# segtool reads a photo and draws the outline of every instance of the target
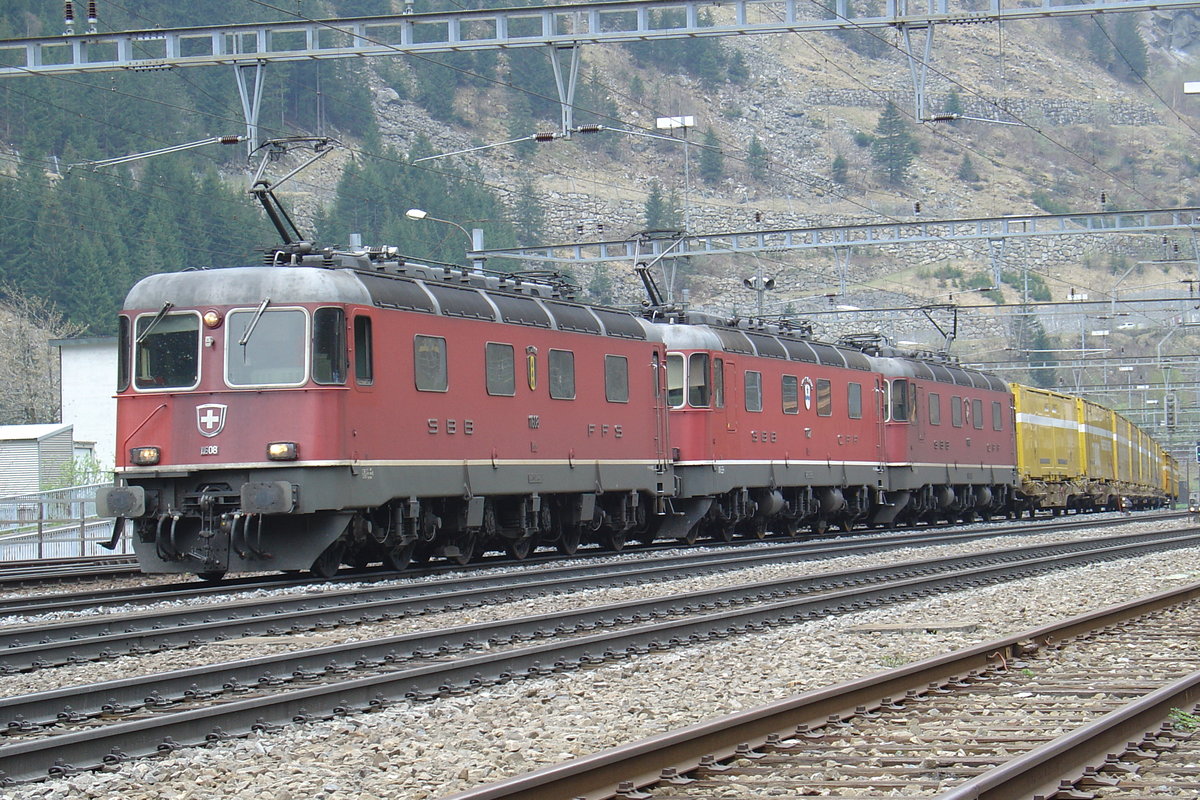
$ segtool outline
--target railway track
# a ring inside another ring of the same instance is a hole
[[[1197,545],[1200,532],[1190,530],[1166,536],[1107,537],[1099,542],[1046,545],[856,571],[845,575],[778,581],[558,613],[331,646],[89,686],[0,700],[0,714],[10,742],[0,747],[0,767],[10,779],[29,780],[210,739],[216,740],[296,720],[305,721],[379,709],[403,699],[430,699],[522,677],[543,675],[676,647],[956,589],[1144,552]]]
[[[310,594],[249,598],[216,605],[186,605],[28,625],[0,630],[0,672],[14,672],[159,650],[192,647],[203,643],[255,636],[271,636],[375,622],[462,608],[487,606],[522,598],[613,586],[615,582],[647,584],[708,573],[852,552],[856,554],[913,545],[909,540],[831,546],[818,553],[800,545],[747,554],[713,553],[670,558],[648,565],[643,562],[563,567],[465,578],[441,583],[414,584],[399,590],[392,585],[351,588]],[[1122,555],[1145,548],[1189,546],[1200,533],[1194,528],[1176,529],[991,551],[975,555],[920,561],[833,576],[793,579],[738,588],[741,597],[794,595],[812,592],[816,588],[891,580],[895,577],[1074,552],[1093,560],[1104,547]]]
[[[404,572],[344,570],[332,579],[316,583],[311,576],[295,577],[279,574],[244,576],[211,583],[193,581],[131,587],[105,588],[44,595],[0,598],[0,616],[92,611],[98,606],[133,606],[176,601],[190,602],[270,590],[310,587],[326,592],[339,585],[392,582],[399,578],[430,578],[462,576],[462,566],[438,565],[409,569]],[[1116,527],[1137,522],[1182,520],[1186,515],[1180,512],[1153,513],[1114,518],[1077,517],[1018,523],[994,522],[964,530],[924,528],[892,533],[860,533],[814,542],[742,540],[734,543],[715,543],[719,552],[742,548],[757,552],[750,559],[788,558],[805,551],[814,560],[838,554],[880,552],[889,549],[951,544],[1010,536],[1021,536],[1103,527]],[[578,566],[563,568],[561,555],[545,553],[520,561],[496,557],[473,565],[474,570],[520,566],[526,570],[548,565],[552,576],[570,576],[598,569],[594,562],[613,559],[615,553],[599,550],[578,552],[572,559]],[[683,564],[723,558],[701,549],[693,549],[687,556],[667,556]],[[645,553],[660,550],[674,552],[679,546],[673,543],[661,543],[635,551]],[[90,562],[71,562],[63,565],[85,569]],[[36,570],[25,574],[24,582],[36,579]],[[13,565],[13,575],[21,574],[21,565]],[[137,572],[125,566],[120,574]]]
[[[1200,700],[1200,650],[1194,645],[1200,630],[1200,583],[829,688],[454,795],[450,800],[495,800],[553,798],[668,800],[786,796],[894,797],[933,796],[948,800],[1054,797],[1073,800],[1195,796],[1200,745],[1195,704]]]

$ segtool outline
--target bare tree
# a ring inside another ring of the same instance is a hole
[[[67,320],[50,301],[25,295],[10,285],[0,285],[0,424],[26,424],[56,422],[59,418],[60,385],[59,362],[56,352],[48,343],[51,339],[72,337],[83,331],[83,326]]]

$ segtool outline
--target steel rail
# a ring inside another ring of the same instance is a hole
[[[255,635],[274,635],[332,625],[337,626],[495,603],[598,586],[612,586],[617,578],[627,585],[702,574],[747,565],[745,557],[729,556],[699,564],[685,557],[665,566],[595,565],[589,570],[554,570],[550,574],[534,573],[524,581],[505,574],[469,580],[469,586],[426,584],[414,584],[399,590],[395,587],[376,587],[324,594],[241,600],[221,607],[206,606],[157,609],[139,613],[32,625],[0,631],[0,671],[15,672],[152,651],[196,646],[203,643]],[[1177,536],[1187,541],[1200,536],[1200,531],[1188,528],[1021,547],[852,571],[843,580],[877,580],[913,565],[916,569],[944,569],[988,559],[1025,558],[1028,554],[1089,550],[1123,542],[1139,545]],[[743,592],[783,591],[778,587],[828,584],[829,576],[786,579],[738,589]],[[776,563],[782,560],[779,554],[757,556],[754,561]],[[813,556],[799,547],[789,560],[808,560]]]
[[[556,642],[376,674],[178,711],[158,711],[144,718],[52,736],[40,736],[0,747],[0,769],[8,779],[33,780],[67,767],[100,765],[106,758],[124,759],[190,743],[223,738],[286,721],[307,721],[380,708],[399,697],[426,699],[521,677],[537,676],[639,654],[826,616],[943,591],[1043,573],[1055,569],[1182,546],[1185,539],[1126,545],[1099,551],[1043,556],[1026,562],[994,564],[957,573],[904,579],[890,584],[836,591],[822,596],[771,602],[767,593],[762,604],[694,617],[636,625],[626,630],[588,635]],[[530,638],[553,637],[565,625],[560,615],[544,615],[524,620],[533,626],[520,635]],[[660,607],[669,612],[677,597],[653,601],[667,606],[642,605],[642,617],[654,617],[651,608]],[[318,669],[335,675],[349,667],[336,664]],[[436,641],[449,642],[449,630],[429,634]],[[225,676],[230,665],[207,668],[215,674]],[[574,616],[594,621],[594,609]],[[235,694],[246,683],[229,680]],[[984,665],[1002,656],[997,652],[983,659]],[[472,640],[468,631],[462,645],[468,646]],[[1200,531],[1186,541],[1200,541]],[[575,797],[575,790],[557,797]],[[63,693],[52,699],[61,704]],[[74,694],[82,698],[82,686]]]
[[[815,559],[856,552],[878,552],[888,547],[910,547],[953,543],[982,538],[1039,534],[1095,527],[1115,527],[1138,522],[1170,520],[1185,516],[1184,512],[1159,512],[1134,516],[1102,519],[1078,517],[996,526],[999,521],[981,523],[993,527],[956,531],[934,526],[884,534],[864,531],[818,540],[769,538],[702,542],[688,556],[669,556],[664,558],[690,559],[695,563],[724,557],[707,551],[703,548],[762,548],[771,557],[787,555],[802,548]],[[296,587],[313,584],[316,579],[276,575],[230,578],[214,583],[186,582],[25,597],[0,598],[0,616],[90,610],[98,604],[140,604],[228,595],[234,592]],[[580,551],[571,557],[576,566],[560,566],[565,557],[553,553],[535,554],[522,561],[500,558],[471,563],[469,568],[475,570],[511,566],[531,567],[542,563],[561,571],[553,574],[570,576],[581,570],[601,569],[587,562],[615,557],[621,554],[603,550]],[[321,583],[372,583],[463,573],[463,566],[448,564],[400,571],[343,572]],[[680,545],[674,542],[659,542],[652,545],[624,550],[628,554],[677,549]],[[654,563],[666,563],[660,555]],[[752,560],[768,557],[755,555]]]
[[[1030,650],[1115,625],[1163,608],[1200,599],[1200,582],[1114,606],[881,673],[783,700],[459,793],[445,800],[560,800],[567,797],[600,800],[616,796],[621,788],[646,786],[659,781],[667,769],[683,775],[711,758],[720,761],[735,755],[740,748],[761,746],[769,736],[791,736],[801,725],[817,729],[833,719],[847,719],[865,710],[875,709],[911,691],[944,686],[972,673],[986,674],[1009,665]],[[1009,771],[979,777],[980,785],[962,787],[939,800],[1009,800],[1016,797],[1030,798],[1024,764],[1035,768],[1054,764],[1053,755],[1064,763],[1079,756],[1058,755],[1063,742],[1053,742],[1026,755]],[[1117,712],[1108,721],[1111,730],[1124,730],[1122,717],[1135,717],[1141,726],[1167,703],[1173,692],[1183,703],[1196,701],[1196,675],[1158,691],[1130,709]],[[1110,733],[1102,735],[1099,722],[1070,734],[1071,745],[1079,744],[1085,735],[1096,735],[1098,744],[1113,741]],[[1029,764],[1039,750],[1042,766]],[[1100,759],[1114,750],[1099,748]],[[1020,784],[1020,794],[1007,793]]]

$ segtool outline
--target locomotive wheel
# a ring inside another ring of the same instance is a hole
[[[222,580],[226,574],[226,570],[215,570],[211,571],[205,571],[197,573],[196,574],[199,579],[206,582],[216,582]]]
[[[417,547],[417,541],[414,540],[388,549],[385,554],[385,563],[389,568],[397,571],[401,571],[407,568],[412,561]]]
[[[478,533],[472,532],[462,534],[457,542],[459,551],[457,555],[451,557],[453,561],[460,565],[466,566],[474,557],[479,537]]]
[[[624,549],[627,541],[626,533],[623,531],[613,531],[605,534],[603,538],[603,543],[606,548],[614,552],[618,552]]]
[[[581,542],[582,534],[582,530],[580,526],[576,525],[570,525],[564,527],[556,544],[557,549],[562,555],[571,556],[575,554],[578,549]]]
[[[525,537],[508,542],[505,546],[506,551],[514,560],[525,560],[533,550],[534,537]]]
[[[812,533],[816,535],[824,535],[828,529],[828,520],[822,517],[811,523],[810,528]]]
[[[329,545],[314,561],[310,569],[311,574],[315,577],[325,580],[332,578],[337,572],[341,564],[341,560],[346,548],[345,542],[338,540]]]
[[[681,541],[688,546],[695,545],[699,538],[699,525],[692,527],[684,536]]]
[[[745,535],[746,539],[762,540],[766,538],[767,534],[766,524],[765,520],[759,520],[751,523],[749,529]]]
[[[734,536],[734,532],[731,526],[727,525],[722,525],[717,528],[716,534],[713,538],[722,542],[728,543],[733,541]]]

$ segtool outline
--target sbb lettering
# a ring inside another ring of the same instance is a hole
[[[460,432],[465,435],[472,435],[474,432],[474,424],[473,420],[467,419],[462,420],[450,419],[440,420],[436,418],[429,418],[427,421],[427,433],[431,435],[435,435],[443,432],[450,435],[456,434]]]
[[[751,430],[750,435],[751,441],[755,443],[773,443],[777,442],[777,432],[773,431],[759,431]]]

